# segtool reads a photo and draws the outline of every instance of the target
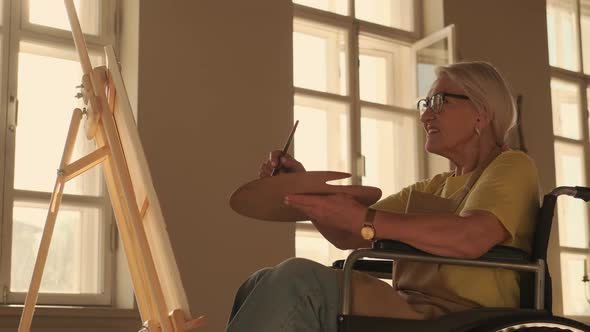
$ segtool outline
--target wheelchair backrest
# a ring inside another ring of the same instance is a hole
[[[551,192],[545,195],[539,212],[537,225],[535,231],[532,252],[532,257],[533,261],[540,259],[544,260],[546,265],[544,295],[544,306],[546,310],[552,314],[552,285],[547,262],[547,256],[548,246],[552,223],[555,211],[555,207],[558,196],[563,195],[573,196],[586,202],[590,201],[590,188],[586,187],[564,187],[556,188]],[[529,273],[521,276],[521,307],[526,308],[532,308],[534,299],[534,288],[535,284],[534,277]],[[560,222],[567,222],[563,220]]]
[[[547,262],[547,255],[549,239],[554,215],[557,196],[551,193],[544,196],[542,205],[537,216],[537,224],[535,230],[533,241],[532,256],[533,261],[540,259],[544,260],[546,264],[544,295],[544,306],[546,311],[552,313],[552,285]],[[520,285],[520,308],[534,308],[535,284],[534,275],[530,273],[522,273]]]

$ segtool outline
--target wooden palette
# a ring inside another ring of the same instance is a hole
[[[326,171],[309,171],[305,172],[282,174],[275,176],[262,178],[246,183],[235,191],[230,198],[230,205],[234,211],[241,215],[260,220],[283,222],[292,222],[310,220],[307,216],[298,210],[284,205],[284,197],[289,194],[300,194],[327,195],[339,193],[351,194],[360,203],[368,206],[376,202],[381,196],[381,189],[374,187],[355,185],[330,185],[325,182],[351,177],[349,173]]]

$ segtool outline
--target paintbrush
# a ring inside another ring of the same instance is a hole
[[[295,131],[298,125],[299,121],[297,120],[294,125],[288,137],[281,154],[279,158],[278,165],[274,167],[271,173],[271,176],[277,175],[276,174],[280,168],[281,167],[280,158],[284,156],[287,152],[293,139]]]

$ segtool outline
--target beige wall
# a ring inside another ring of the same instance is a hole
[[[456,24],[456,37],[459,61],[478,60],[490,61],[498,68],[510,83],[514,95],[523,95],[522,112],[522,124],[525,136],[525,142],[530,154],[535,160],[539,169],[543,190],[548,191],[555,185],[554,176],[552,126],[547,41],[546,30],[545,1],[533,0],[493,0],[444,0],[444,17],[445,25]]]
[[[484,60],[492,62],[504,75],[511,84],[513,93],[523,95],[522,110],[522,125],[529,154],[536,162],[544,194],[555,187],[555,175],[552,119],[550,92],[550,77],[547,42],[545,1],[537,0],[444,0],[444,20],[446,25],[456,24],[457,45],[459,60]],[[550,242],[549,263],[554,285],[561,285],[557,253],[550,248],[557,245],[557,230],[554,223]],[[558,287],[553,286],[553,295],[554,312],[560,313],[562,309],[562,302]]]
[[[444,3],[445,0],[423,0],[422,6],[422,13],[423,17],[421,29],[424,36],[426,36],[439,30],[444,27],[444,17],[443,13]]]
[[[292,81],[292,9],[290,0],[268,0],[234,1],[208,0],[186,1],[141,1],[139,21],[139,38],[138,125],[186,291],[194,315],[206,314],[210,320],[204,331],[221,331],[226,322],[235,291],[246,277],[261,267],[272,265],[294,255],[294,225],[269,223],[249,220],[234,213],[228,206],[228,198],[234,189],[257,176],[258,167],[271,149],[281,148],[292,125],[293,100]]]
[[[47,307],[37,307],[35,311],[35,315],[33,319],[31,332],[71,332],[124,332],[137,331],[139,322],[136,310],[118,310],[114,311],[109,308],[69,308]],[[0,321],[0,332],[16,332],[19,324],[22,308],[14,306],[10,306],[1,308]]]

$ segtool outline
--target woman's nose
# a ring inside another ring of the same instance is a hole
[[[420,114],[420,121],[424,123],[434,118],[434,113],[431,108],[432,107],[428,107],[425,111]]]

